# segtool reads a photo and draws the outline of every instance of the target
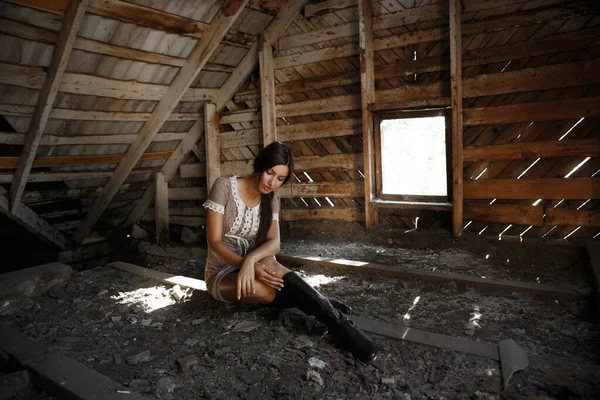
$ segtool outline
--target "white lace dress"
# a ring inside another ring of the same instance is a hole
[[[231,177],[221,177],[216,180],[211,189],[208,198],[202,205],[207,209],[223,214],[223,241],[229,248],[240,256],[244,256],[256,247],[255,241],[260,221],[260,203],[253,207],[248,207],[242,200],[238,190],[238,183],[236,175]],[[236,268],[226,263],[215,253],[209,247],[205,272],[205,280],[209,292],[215,299],[225,302],[219,291],[220,281],[226,275],[236,270]],[[279,198],[274,195],[272,205],[273,213],[272,217],[274,221],[278,220],[279,208]]]

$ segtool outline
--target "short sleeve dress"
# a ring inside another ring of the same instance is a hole
[[[260,203],[253,207],[248,207],[242,200],[238,190],[237,176],[221,177],[216,180],[211,189],[208,198],[202,206],[223,215],[223,241],[227,247],[242,257],[256,248],[255,242],[260,222]],[[209,246],[205,274],[205,281],[209,292],[213,298],[220,301],[227,302],[221,295],[219,289],[221,278],[237,269],[223,261]],[[273,213],[272,218],[274,222],[278,220],[280,204],[279,199],[275,194],[272,204]]]

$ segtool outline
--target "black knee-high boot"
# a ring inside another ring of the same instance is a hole
[[[357,328],[352,320],[348,319],[345,315],[333,306],[330,301],[312,287],[298,275],[292,271],[283,276],[284,288],[280,291],[278,291],[275,299],[272,304],[274,306],[284,308],[296,307],[308,315],[314,316],[321,322],[325,324],[336,339],[353,353],[358,360],[365,362],[369,362],[374,360],[377,353],[377,349],[373,341]]]

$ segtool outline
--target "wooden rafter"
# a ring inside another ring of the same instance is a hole
[[[119,0],[92,0],[88,12],[98,15],[171,33],[202,39],[210,27],[210,25],[199,21],[168,13],[148,7]],[[52,13],[58,15],[62,15],[67,7],[69,0],[7,0],[12,3]],[[225,33],[223,43],[235,46],[248,47],[254,40],[252,36],[241,32],[231,31]]]
[[[231,100],[244,81],[248,78],[258,63],[259,42],[255,42],[233,73],[221,88],[215,102],[216,104],[217,112],[220,112],[227,102]],[[267,27],[263,33],[265,44],[273,45],[285,31],[289,25],[296,17],[309,0],[288,0],[281,8],[280,12],[274,20]]]
[[[9,201],[6,189],[0,187],[0,214],[1,214],[17,223],[28,231],[37,236],[46,242],[50,243],[62,249],[66,249],[69,244],[68,239],[46,221],[40,217],[27,206],[21,203],[13,210],[9,210]]]
[[[108,121],[150,121],[152,117],[153,113],[137,112],[94,111],[83,110],[65,109],[54,108],[50,113],[50,119],[81,120]],[[31,106],[7,104],[0,104],[0,115],[7,116],[30,117],[34,114],[35,108]],[[171,121],[194,121],[202,116],[198,113],[172,113],[165,119]]]
[[[117,163],[121,161],[127,155],[123,154],[106,154],[103,155],[62,156],[37,157],[31,166],[34,168],[50,168],[69,167],[81,165],[95,165]],[[15,157],[0,157],[0,169],[16,169],[21,158]],[[140,157],[140,160],[151,160],[164,159],[171,156],[172,151],[145,153]]]
[[[328,12],[354,6],[357,4],[357,0],[328,0],[315,4],[311,4],[306,6],[305,13],[305,17],[308,18],[313,16],[316,14]]]
[[[163,54],[110,44],[100,41],[85,38],[77,37],[74,43],[73,48],[78,50],[120,58],[156,64],[166,65],[176,67],[181,67],[185,62],[185,58],[176,57]],[[9,19],[0,17],[0,33],[35,41],[55,45],[57,38],[57,32],[51,30],[47,30],[40,27]],[[206,71],[210,71],[231,73],[234,69],[234,67],[221,64],[207,63],[204,69]]]
[[[68,172],[46,173],[33,173],[29,175],[28,182],[56,182],[72,180],[85,180],[102,178],[106,178],[112,176],[112,171],[85,171],[83,172]],[[14,177],[13,173],[0,173],[0,183],[11,183]],[[147,174],[157,172],[157,168],[141,168],[132,171],[131,174]],[[26,192],[24,196],[28,196]]]
[[[203,40],[197,44],[188,59],[175,78],[164,96],[158,103],[149,121],[144,124],[136,139],[108,182],[103,189],[102,193],[98,196],[91,210],[83,220],[75,235],[76,242],[80,243],[90,231],[114,197],[117,192],[164,123],[211,56],[244,8],[248,0],[240,2],[234,14],[226,17],[221,10],[204,33]]]
[[[64,72],[68,62],[78,30],[86,10],[89,0],[72,0],[69,4],[64,16],[63,22],[48,70],[38,100],[33,118],[30,123],[27,137],[21,155],[10,191],[11,209],[15,212],[19,207],[26,183],[35,158],[40,139],[44,132]]]
[[[117,144],[131,144],[135,139],[137,135],[133,134],[116,134],[94,135],[50,135],[46,134],[42,136],[39,145],[42,146],[72,145],[94,145]],[[0,132],[0,144],[21,145],[25,143],[26,134],[20,133]],[[180,141],[185,137],[185,133],[164,132],[156,135],[154,142]]]
[[[89,74],[71,73],[63,73],[63,75],[58,87],[58,91],[66,93],[123,99],[158,101],[163,97],[168,89],[168,85],[144,83],[130,80],[113,79]],[[0,83],[14,85],[34,89],[41,89],[46,75],[43,67],[36,67],[17,65],[0,62]],[[217,94],[217,89],[211,88],[189,88],[182,97],[182,101],[210,101]]]

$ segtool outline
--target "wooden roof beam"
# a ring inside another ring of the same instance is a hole
[[[131,144],[136,138],[137,134],[107,134],[101,135],[53,135],[47,134],[43,135],[40,142],[39,146],[79,145],[94,145]],[[25,144],[26,134],[22,133],[18,133],[4,132],[0,131],[0,144],[21,145]],[[153,142],[159,142],[180,141],[185,137],[185,133],[163,132],[156,135]]]
[[[45,129],[60,84],[72,50],[75,39],[88,4],[89,0],[71,0],[65,12],[63,22],[44,83],[40,93],[33,118],[30,122],[29,130],[10,191],[11,208],[13,212],[18,210],[28,176],[33,164],[41,137]]]
[[[181,67],[185,63],[186,59],[153,52],[109,44],[101,41],[79,37],[77,37],[73,46],[74,49],[99,54],[111,56],[119,58],[177,67]],[[57,32],[18,21],[0,17],[0,33],[2,33],[25,39],[54,45],[57,40]],[[205,71],[209,71],[231,73],[236,67],[222,64],[207,63],[204,68]]]
[[[33,168],[55,168],[68,167],[82,165],[96,165],[116,163],[120,162],[125,156],[125,154],[105,154],[101,155],[89,155],[67,156],[36,157],[32,165]],[[0,157],[0,169],[16,169],[20,160],[18,157]],[[161,152],[145,153],[141,156],[140,160],[158,160],[167,158],[171,156],[172,151],[165,151]]]
[[[168,89],[168,85],[140,82],[133,80],[125,80],[109,78],[91,74],[74,73],[64,72],[57,91],[67,93],[124,99],[154,101],[159,101],[164,95]],[[25,66],[0,62],[0,83],[35,89],[41,89],[46,75],[43,67]],[[214,88],[189,88],[183,96],[181,101],[199,102],[204,101],[211,101],[219,89]]]
[[[51,110],[50,119],[107,121],[148,121],[152,118],[152,113],[136,112],[96,111],[80,110],[70,109],[55,108]],[[0,104],[0,115],[7,116],[30,117],[35,113],[35,107],[31,106],[12,104]],[[172,113],[166,119],[170,121],[194,121],[202,116],[198,113]]]
[[[75,235],[75,241],[80,244],[93,227],[112,200],[159,130],[166,121],[171,113],[211,56],[244,8],[249,0],[244,0],[236,4],[235,12],[227,17],[221,10],[215,17],[213,21],[205,32],[203,40],[198,43],[177,75],[162,99],[158,103],[150,119],[144,125],[138,134],[138,138],[130,147],[126,155],[120,163],[96,200],[91,210],[86,216],[79,227]]]
[[[227,102],[231,100],[242,84],[250,75],[258,63],[259,42],[256,41],[229,78],[221,88],[216,99],[216,106],[217,112],[220,112]],[[309,0],[288,0],[286,4],[281,7],[281,11],[265,30],[263,34],[265,45],[273,45],[285,31],[289,25],[296,17]]]
[[[56,182],[70,180],[87,180],[111,177],[113,173],[112,171],[81,171],[79,172],[63,172],[41,173],[33,173],[29,175],[28,182]],[[140,168],[132,171],[131,174],[148,174],[157,172],[158,168]],[[13,173],[0,173],[0,183],[11,183],[14,177]],[[24,196],[27,196],[27,191]]]
[[[202,39],[209,28],[210,24],[147,7],[119,0],[91,0],[89,12],[101,16],[154,29],[195,38]],[[30,0],[6,0],[11,3],[59,15],[63,15],[70,0],[54,0],[50,1]],[[256,40],[253,36],[242,32],[230,31],[224,35],[223,43],[229,45],[248,48]]]

